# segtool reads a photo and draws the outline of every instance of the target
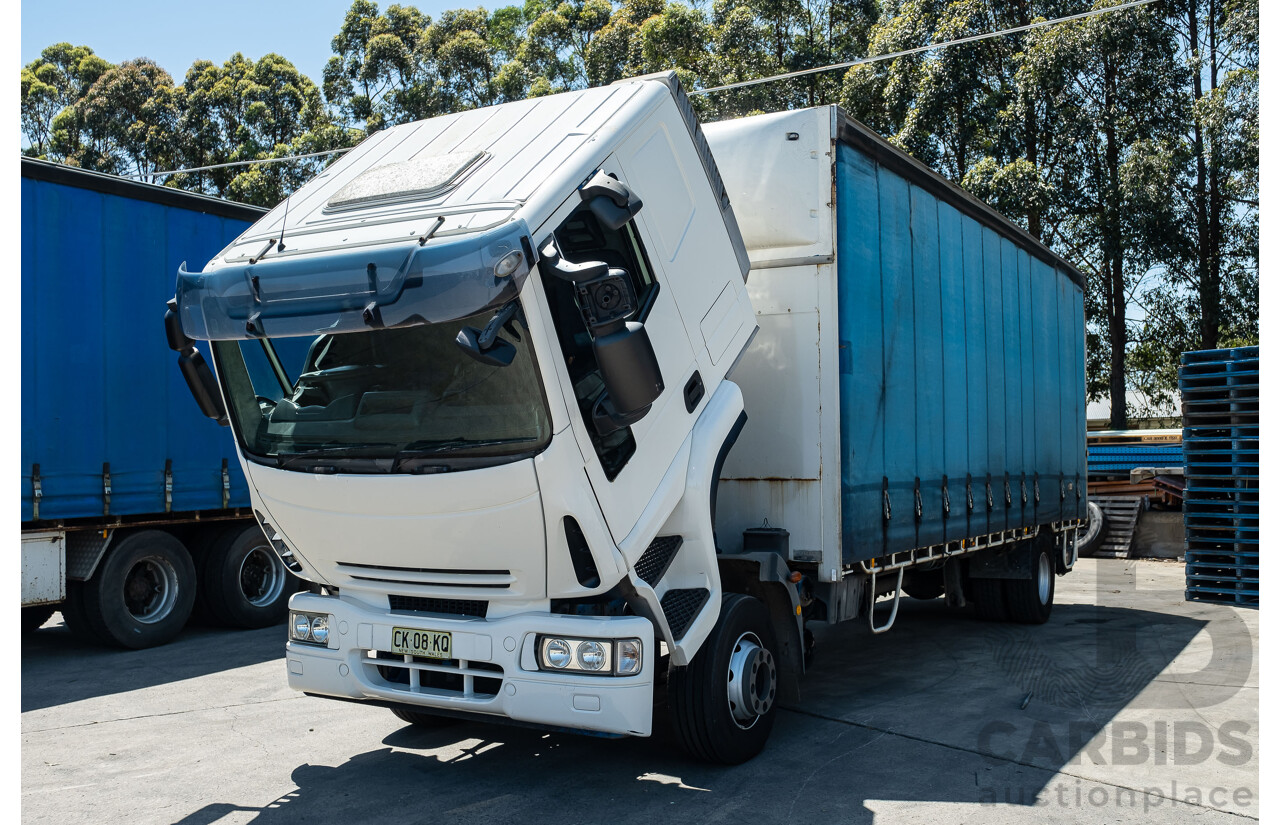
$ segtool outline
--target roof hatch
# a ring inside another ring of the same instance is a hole
[[[340,209],[381,202],[429,199],[445,193],[487,157],[487,152],[476,150],[421,157],[373,167],[360,174],[334,194],[327,202],[327,208]]]

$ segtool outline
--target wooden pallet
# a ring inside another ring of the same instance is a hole
[[[1100,506],[1107,518],[1107,531],[1099,548],[1094,555],[1103,558],[1131,558],[1133,536],[1136,528],[1136,523],[1143,506],[1143,499],[1138,496],[1116,496],[1094,495],[1092,484],[1090,490],[1090,499]]]

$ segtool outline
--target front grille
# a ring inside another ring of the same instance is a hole
[[[421,695],[438,695],[468,698],[496,696],[501,689],[504,673],[502,667],[491,663],[452,659],[445,660],[408,656],[386,651],[370,650],[365,653],[363,661],[365,668],[375,674],[385,687]]]
[[[356,582],[369,582],[382,584],[458,588],[509,589],[517,580],[510,570],[494,569],[458,569],[418,568],[337,562],[337,572]]]
[[[656,586],[666,571],[683,542],[682,536],[662,536],[654,539],[635,565],[635,571],[638,576],[652,587]]]
[[[681,639],[694,619],[698,614],[710,595],[708,589],[696,588],[694,589],[680,589],[666,591],[661,600],[661,606],[674,639]]]
[[[482,617],[486,616],[488,602],[479,600],[447,599],[410,596],[393,594],[388,596],[390,612],[403,613],[430,613]]]

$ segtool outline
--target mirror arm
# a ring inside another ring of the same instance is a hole
[[[553,236],[548,236],[544,241],[539,251],[540,257],[540,263],[546,264],[546,271],[562,280],[572,283],[591,279],[607,272],[609,268],[608,264],[603,262],[588,262],[577,264],[564,260],[560,255]]]
[[[491,348],[501,329],[516,316],[519,309],[518,301],[512,300],[495,314],[478,337],[477,342],[482,351]]]

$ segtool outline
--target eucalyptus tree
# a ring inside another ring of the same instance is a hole
[[[60,125],[63,135],[59,149],[54,148],[54,121],[62,113],[85,96],[90,86],[114,65],[92,52],[90,47],[62,42],[43,48],[40,57],[21,69],[20,116],[21,129],[29,145],[23,151],[26,155],[64,160],[80,150],[74,139],[80,136],[79,127],[65,119]]]

